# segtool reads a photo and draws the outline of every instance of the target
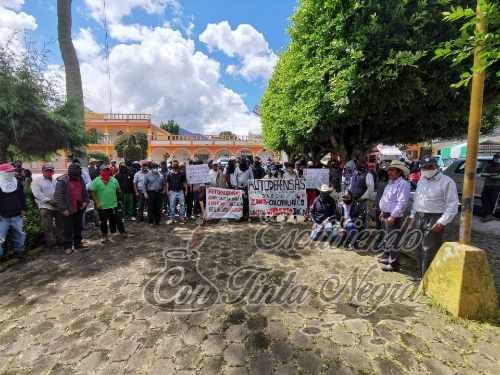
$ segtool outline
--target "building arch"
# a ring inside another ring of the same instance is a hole
[[[226,157],[231,157],[233,155],[232,152],[227,149],[223,149],[219,150],[215,153],[215,157],[216,159]]]
[[[172,155],[173,159],[177,160],[180,162],[187,162],[192,156],[189,150],[184,148],[180,148],[175,150],[170,154]]]
[[[197,158],[205,163],[209,162],[208,161],[211,157],[211,152],[206,148],[198,148],[200,149],[196,149],[193,153],[194,158]]]
[[[253,157],[253,153],[250,149],[244,148],[242,148],[239,152],[240,156],[249,156]]]
[[[153,148],[151,157],[153,161],[160,162],[164,160],[165,153],[170,155],[172,153],[166,148]]]

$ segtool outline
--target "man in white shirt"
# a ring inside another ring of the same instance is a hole
[[[134,191],[138,202],[137,213],[137,220],[141,223],[144,219],[144,211],[147,207],[147,202],[145,186],[145,179],[149,172],[149,163],[143,162],[141,166],[141,170],[135,173],[133,181],[134,187]]]
[[[419,273],[419,277],[422,278],[427,270],[443,242],[443,233],[447,225],[451,223],[457,214],[459,201],[455,182],[450,178],[439,171],[436,159],[430,157],[426,157],[421,161],[422,171],[422,177],[418,183],[415,195],[411,216],[415,223],[417,228],[422,231],[424,236],[422,242],[417,249]]]
[[[31,186],[32,192],[35,198],[36,203],[40,211],[41,224],[45,239],[45,244],[47,248],[51,248],[57,245],[57,243],[62,244],[63,240],[63,224],[61,216],[54,204],[53,199],[56,183],[56,179],[53,178],[54,172],[54,168],[52,164],[48,163],[42,167],[42,176],[35,178]]]
[[[409,203],[411,192],[410,184],[402,176],[409,176],[409,170],[404,163],[398,160],[393,160],[388,168],[388,175],[389,181],[385,189],[379,204],[380,212],[380,220],[388,237],[384,246],[384,253],[378,261],[383,264],[382,270],[388,272],[399,271],[400,265],[400,250],[397,245],[400,238],[391,238],[395,232],[397,234],[402,225],[404,216]]]

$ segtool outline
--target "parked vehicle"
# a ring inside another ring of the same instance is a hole
[[[218,159],[217,162],[221,168],[225,168],[229,162],[230,158],[228,157],[222,157]]]
[[[484,187],[485,179],[481,175],[487,166],[493,164],[493,156],[479,156],[477,162],[476,174],[475,189],[475,206],[481,206],[481,195]],[[453,179],[457,185],[457,189],[460,197],[462,194],[464,178],[465,163],[465,159],[456,159],[445,169],[443,173]]]

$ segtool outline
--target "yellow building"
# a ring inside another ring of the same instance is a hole
[[[157,126],[151,120],[151,114],[127,114],[117,113],[107,114],[89,112],[85,114],[85,130],[95,132],[99,135],[99,143],[87,145],[87,153],[100,152],[105,154],[111,159],[119,160],[114,145],[116,138],[123,134],[141,132],[147,135],[148,141],[148,160],[161,161],[167,156],[182,161],[197,157],[205,161],[222,157],[248,155],[259,156],[264,159],[273,157],[273,153],[263,148],[261,136],[235,136],[203,135],[173,135]],[[63,152],[61,155],[55,157],[53,161],[57,171],[61,172],[67,168],[68,161]],[[36,171],[42,166],[40,162],[26,163],[26,167]]]

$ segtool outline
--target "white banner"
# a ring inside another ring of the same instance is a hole
[[[223,188],[208,187],[206,191],[207,220],[216,219],[239,219],[242,217],[243,209],[243,191],[241,190],[221,189]]]
[[[265,217],[263,216],[273,217],[281,215],[293,215],[304,216],[307,208],[306,185],[305,179],[264,179],[260,180],[250,180],[249,193],[250,217]]]
[[[204,184],[209,182],[209,169],[208,164],[203,164],[199,165],[186,165],[186,178],[188,184]]]
[[[323,184],[329,185],[329,169],[321,168],[309,168],[304,170],[304,177],[306,180],[306,189],[317,189]]]

